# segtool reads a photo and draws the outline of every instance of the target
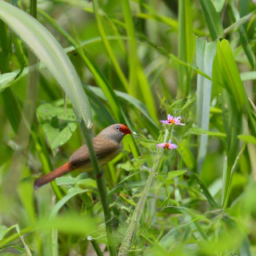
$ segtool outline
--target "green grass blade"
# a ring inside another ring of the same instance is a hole
[[[215,75],[214,82],[217,82],[223,86],[229,93],[234,99],[239,109],[242,110],[248,111],[248,100],[244,88],[243,84],[241,80],[238,68],[235,62],[233,54],[230,46],[227,40],[222,40],[222,42],[218,43],[217,50],[217,54],[215,59],[216,65],[216,71]]]
[[[222,114],[225,131],[227,135],[226,147],[227,153],[227,166],[226,175],[223,176],[223,184],[226,184],[222,187],[223,201],[223,206],[227,206],[229,195],[229,189],[232,179],[232,169],[236,160],[236,156],[238,155],[239,148],[239,144],[238,135],[242,133],[242,116],[243,112],[249,115],[249,104],[239,73],[237,66],[235,62],[234,57],[229,44],[226,40],[221,41],[223,42],[217,44],[217,53],[214,61],[213,68],[213,79],[214,83],[216,82],[220,85],[226,90],[219,88],[220,95],[219,97],[220,103],[222,107]]]
[[[192,20],[192,16],[191,1],[189,0],[179,0],[179,18],[178,41],[178,56],[180,60],[187,63],[191,63],[194,53],[195,44],[195,40],[193,35],[192,24],[193,24]],[[179,80],[178,97],[187,97],[190,92],[190,75],[191,77],[190,70],[186,67],[180,64],[179,69]]]
[[[203,77],[199,74],[197,77],[197,92],[198,96],[197,103],[197,119],[198,127],[204,130],[209,130],[209,125],[210,105],[211,101],[212,81]],[[217,43],[208,43],[204,40],[197,38],[196,41],[196,51],[197,65],[202,72],[206,73],[210,78],[212,75],[212,65],[214,57],[216,53],[216,49]],[[199,174],[206,156],[207,151],[208,135],[203,133],[199,138],[198,159],[197,170]]]
[[[208,28],[210,32],[212,40],[215,40],[223,35],[224,33],[223,29],[219,15],[216,10],[212,2],[213,1],[208,1],[200,0],[200,5],[201,3],[202,8],[205,18],[205,20],[208,26]]]

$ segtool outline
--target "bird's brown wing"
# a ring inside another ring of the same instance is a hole
[[[113,140],[108,139],[103,136],[97,136],[93,141],[93,146],[100,165],[101,165],[109,161],[115,157],[120,151],[122,147],[122,143],[118,143],[113,141]]]
[[[87,145],[83,145],[77,150],[73,153],[69,159],[70,164],[71,162],[72,169],[75,169],[90,162],[89,150],[88,149]]]
[[[96,156],[99,160],[99,164],[101,165],[111,160],[112,159],[118,154],[121,149],[122,145],[121,143],[117,143],[102,136],[98,136],[94,138],[92,142]],[[90,157],[89,152],[87,145],[83,145],[77,150],[72,154],[69,160],[73,169],[77,168],[83,165],[89,165],[90,161]]]

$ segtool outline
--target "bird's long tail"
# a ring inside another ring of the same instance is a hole
[[[58,168],[51,172],[41,177],[34,182],[34,188],[35,190],[52,181],[56,179],[56,178],[61,176],[73,170],[73,168],[71,168],[70,162],[67,162],[67,163]]]

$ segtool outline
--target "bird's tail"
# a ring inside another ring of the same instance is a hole
[[[70,162],[67,162],[67,163],[58,168],[51,172],[41,177],[34,182],[34,188],[35,190],[50,182],[54,180],[58,177],[59,177],[73,170],[71,167]]]

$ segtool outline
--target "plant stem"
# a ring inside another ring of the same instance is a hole
[[[95,240],[91,240],[91,242],[94,248],[96,253],[97,253],[98,256],[103,256],[103,255],[98,244]]]
[[[109,250],[111,256],[117,256],[117,253],[115,249],[114,241],[112,233],[111,216],[111,214],[109,208],[108,196],[106,186],[104,179],[101,174],[97,160],[92,144],[90,133],[84,122],[83,123],[83,119],[80,124],[82,132],[89,150],[91,160],[96,179],[97,183],[98,190],[101,198],[101,201],[105,218],[106,230],[108,240],[108,244]]]
[[[36,20],[37,16],[37,0],[31,0],[30,3],[30,15],[34,17]]]

